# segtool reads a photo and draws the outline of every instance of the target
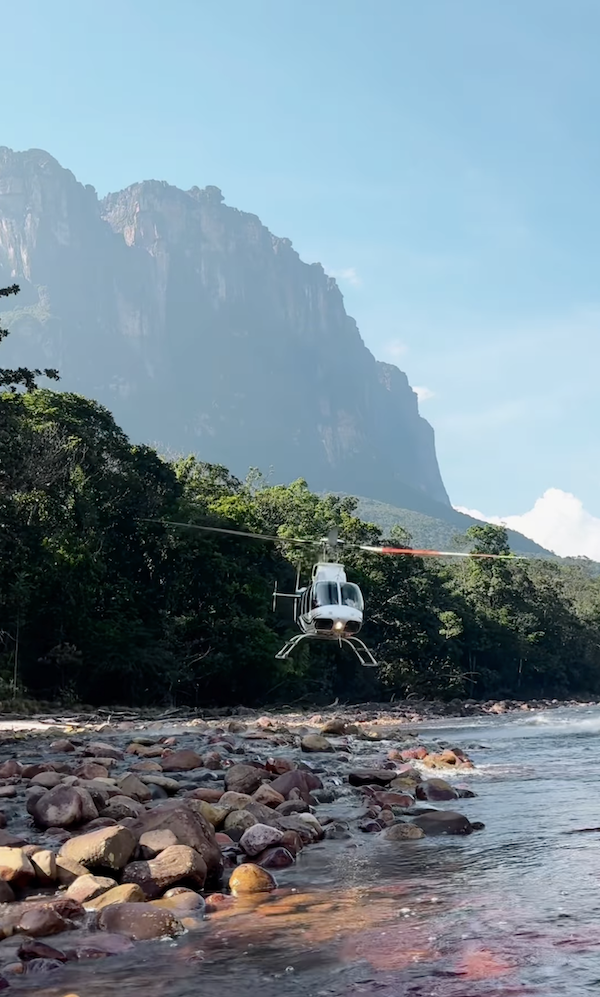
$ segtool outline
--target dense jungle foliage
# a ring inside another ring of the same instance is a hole
[[[287,486],[271,486],[255,472],[243,483],[222,467],[204,464],[193,457],[168,461],[149,447],[132,445],[105,408],[81,396],[35,388],[39,371],[0,371],[0,698],[18,695],[94,703],[246,704],[400,697],[412,692],[446,698],[563,696],[600,691],[600,582],[582,565],[540,560],[433,562],[414,557],[383,557],[355,551],[344,559],[350,577],[361,585],[366,601],[365,640],[383,664],[379,670],[361,668],[349,651],[305,641],[288,661],[276,661],[274,653],[294,630],[292,620],[272,612],[272,585],[289,592],[294,584],[299,549],[285,543],[285,536],[322,537],[334,523],[344,539],[380,543],[379,529],[354,517],[355,500],[316,496],[302,480]],[[227,526],[282,536],[281,545],[208,533],[155,521]],[[473,550],[500,552],[509,550],[504,529],[483,524],[468,531]],[[391,540],[411,540],[399,530]]]

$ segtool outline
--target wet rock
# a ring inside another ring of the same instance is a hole
[[[259,787],[264,779],[269,776],[265,769],[243,764],[237,764],[232,766],[227,771],[225,775],[225,784],[227,791],[246,794],[251,796]]]
[[[186,845],[196,850],[204,859],[207,869],[207,882],[218,881],[223,871],[223,859],[215,838],[215,830],[204,817],[193,809],[194,800],[184,802],[170,801],[149,812],[136,823],[135,829],[140,835],[147,831],[167,828],[173,832],[179,844]]]
[[[317,835],[314,829],[300,819],[302,815],[296,815],[298,816],[281,817],[278,823],[281,830],[286,831],[290,830],[296,832],[300,837],[304,846],[312,843],[317,839]]]
[[[107,932],[96,932],[87,934],[82,933],[74,940],[69,939],[69,947],[65,950],[70,960],[74,958],[79,960],[100,958],[113,955],[119,955],[131,950],[133,946],[132,940],[121,934],[111,934]]]
[[[182,772],[195,770],[203,767],[203,760],[195,751],[188,749],[183,749],[178,751],[165,753],[162,758],[161,764],[164,771],[177,771]]]
[[[283,832],[273,827],[261,823],[257,823],[245,831],[240,841],[240,845],[242,849],[247,855],[251,857],[255,856],[269,848],[280,843],[283,836]]]
[[[175,888],[166,892],[164,896],[158,899],[150,901],[151,906],[160,907],[177,912],[181,916],[190,912],[203,913],[206,905],[202,896],[192,890],[179,888]]]
[[[297,800],[293,800],[285,801],[277,807],[277,812],[283,816],[288,816],[309,811],[309,805],[302,798]]]
[[[351,786],[375,785],[387,786],[396,779],[397,775],[396,770],[378,769],[358,769],[349,773],[349,782]]]
[[[326,753],[333,752],[334,748],[330,741],[324,736],[317,734],[310,734],[301,739],[301,749],[303,752],[314,753]]]
[[[102,868],[118,870],[124,868],[133,853],[136,846],[136,837],[127,827],[117,826],[98,830],[72,838],[61,847],[60,858],[66,858],[79,863],[89,868]]]
[[[271,868],[276,869],[285,868],[294,864],[295,860],[294,855],[287,848],[279,846],[267,848],[264,852],[260,853],[255,859],[255,863],[262,868],[269,869]]]
[[[465,816],[455,812],[449,811],[431,811],[414,819],[414,824],[422,829],[426,836],[449,835],[463,835],[470,834],[474,829],[470,822]]]
[[[49,747],[49,751],[56,753],[71,753],[76,751],[75,745],[70,741],[66,739],[59,739],[59,740],[52,742]]]
[[[87,874],[74,880],[67,890],[65,894],[83,904],[114,888],[117,884],[114,880],[107,877],[100,877]]]
[[[116,746],[101,742],[94,742],[87,744],[84,750],[84,754],[98,757],[113,758],[111,759],[122,760],[124,757],[124,752]]]
[[[366,818],[360,821],[358,825],[359,830],[365,833],[379,833],[385,826],[382,820]]]
[[[146,897],[143,891],[138,884],[132,883],[127,883],[116,886],[88,902],[86,906],[97,911],[113,905],[120,904],[145,903]]]
[[[421,827],[408,823],[396,823],[384,829],[382,836],[388,841],[411,840],[419,839],[425,837],[425,833]]]
[[[21,848],[12,848],[0,847],[0,879],[9,884],[11,888],[22,889],[26,887],[35,877],[35,871],[31,862],[25,853]]]
[[[221,826],[230,812],[232,808],[215,804],[211,804],[204,801],[197,801],[200,811],[205,818],[215,829]]]
[[[255,801],[254,799],[244,806],[244,811],[251,813],[256,818],[258,822],[271,826],[276,826],[277,813],[271,808]]]
[[[383,807],[396,807],[407,808],[412,806],[415,802],[414,797],[408,794],[403,794],[391,792],[385,792],[381,793],[376,793],[374,798],[376,799],[377,803]]]
[[[154,858],[168,847],[178,844],[177,838],[171,830],[166,828],[160,830],[150,831],[141,835],[139,841],[139,852],[142,859],[146,860],[150,860]]]
[[[5,785],[0,787],[0,799],[11,799],[17,796],[17,791],[15,785]]]
[[[0,880],[0,903],[10,903],[14,901],[15,895],[9,883],[3,880]]]
[[[254,801],[271,808],[275,808],[285,802],[283,795],[274,790],[268,783],[263,783],[254,794]]]
[[[0,779],[9,779],[17,776],[21,776],[22,772],[22,765],[15,759],[9,759],[0,765]]]
[[[310,795],[313,790],[324,788],[320,778],[313,773],[305,770],[296,769],[285,773],[276,778],[271,784],[271,788],[277,791],[288,801],[294,790],[297,790],[301,797],[306,803],[310,804],[311,800]]]
[[[19,931],[34,938],[41,937],[46,937],[60,933],[69,928],[69,922],[56,910],[50,907],[36,906],[24,913],[21,917],[18,926]]]
[[[62,964],[60,961],[51,959],[34,959],[23,965],[24,972],[28,975],[33,974],[43,974],[52,972],[62,968]]]
[[[163,775],[153,774],[147,775],[145,774],[141,776],[141,782],[145,785],[151,787],[156,786],[163,790],[169,795],[173,795],[179,791],[181,787],[180,783],[176,780]]]
[[[174,845],[168,847],[152,860],[132,863],[125,868],[122,879],[126,883],[137,883],[148,899],[158,898],[166,888],[188,880],[196,884],[201,890],[206,882],[207,868],[202,856],[192,848],[184,845]]]
[[[201,788],[197,788],[186,794],[191,797],[210,803],[216,803],[221,802],[224,792],[222,789]]]
[[[329,840],[346,840],[352,837],[348,827],[343,822],[337,821],[333,821],[324,828],[324,837]],[[286,835],[293,832],[285,832]]]
[[[174,937],[183,933],[184,929],[180,921],[170,911],[148,904],[122,903],[104,908],[100,913],[98,920],[98,927],[102,930],[125,935],[137,941],[154,939],[164,937]]]
[[[63,963],[67,961],[68,957],[63,951],[58,949],[39,940],[26,939],[21,944],[17,952],[18,957],[24,962],[28,962],[34,959],[51,959]]]
[[[343,736],[346,732],[347,724],[343,719],[332,718],[325,723],[321,730],[321,735]]]
[[[234,896],[238,896],[246,894],[253,894],[273,891],[277,886],[275,879],[268,871],[253,863],[246,863],[237,867],[232,873],[229,882],[229,889]]]
[[[203,759],[203,766],[207,769],[216,771],[223,768],[223,760],[219,753],[215,751],[206,754]]]
[[[447,801],[457,799],[459,794],[449,783],[442,779],[436,778],[432,778],[417,785],[415,791],[417,799],[432,802],[436,802]]]
[[[294,770],[299,766],[292,760],[280,757],[268,759],[265,766],[267,771],[277,776],[284,774],[287,772]]]

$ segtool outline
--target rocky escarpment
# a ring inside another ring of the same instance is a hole
[[[288,240],[274,237],[256,217],[225,205],[217,187],[183,191],[157,181],[136,184],[101,201],[44,151],[15,152],[0,148],[0,281],[21,283],[18,307],[4,318],[13,333],[3,346],[4,362],[57,367],[62,372],[62,389],[81,391],[108,405],[131,437],[178,451],[196,451],[202,459],[225,464],[241,476],[253,465],[283,481],[305,476],[313,489],[357,493],[423,511],[449,504],[437,464],[432,427],[419,416],[416,396],[401,370],[376,361],[364,345],[355,322],[346,314],[340,289],[319,264],[305,265]]]

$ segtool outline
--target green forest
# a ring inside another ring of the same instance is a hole
[[[462,560],[451,563],[411,557],[383,557],[356,550],[344,558],[349,578],[360,583],[367,605],[362,636],[382,665],[377,669],[363,669],[350,651],[308,640],[285,662],[274,654],[295,630],[291,618],[272,609],[273,585],[291,592],[300,555],[285,537],[321,538],[333,524],[345,540],[378,544],[386,540],[410,545],[410,536],[397,528],[392,537],[382,537],[378,528],[355,517],[356,500],[313,494],[302,479],[288,485],[269,485],[257,471],[241,482],[222,467],[203,463],[193,456],[169,460],[149,447],[132,444],[105,408],[83,396],[36,387],[40,375],[57,379],[57,371],[0,369],[0,701],[21,697],[64,703],[191,706],[326,702],[337,696],[342,700],[403,698],[412,693],[444,699],[562,697],[600,693],[600,581],[582,564],[552,560]],[[467,531],[472,551],[508,553],[507,533],[500,527],[483,524]],[[282,537],[277,543],[212,534],[156,521],[228,527]],[[2,296],[17,293],[17,286],[0,290]]]

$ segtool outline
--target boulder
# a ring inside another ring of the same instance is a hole
[[[328,753],[334,751],[334,747],[327,739],[327,738],[319,734],[307,734],[301,741],[301,750],[310,753]]]
[[[47,849],[36,850],[30,857],[30,860],[34,870],[37,881],[42,885],[47,885],[57,880],[58,876],[55,853]]]
[[[218,802],[220,806],[227,807],[231,810],[241,810],[249,803],[253,801],[254,797],[252,795],[230,791],[220,795],[220,799],[217,801],[206,801],[209,802]]]
[[[87,761],[80,766],[76,773],[79,778],[86,780],[93,780],[97,778],[108,778],[108,769],[101,764],[91,761]]]
[[[272,847],[268,848],[254,859],[256,864],[263,868],[268,869],[273,868],[275,869],[288,867],[294,864],[295,860],[294,856],[287,848],[279,846],[280,847]]]
[[[142,804],[131,798],[120,795],[112,797],[107,804],[101,811],[101,816],[117,821],[121,821],[127,818],[138,818],[143,814],[145,809]]]
[[[89,868],[102,868],[118,870],[124,868],[133,853],[136,846],[136,838],[129,828],[117,825],[113,827],[103,828],[72,838],[63,845],[60,852],[60,856],[82,864]]]
[[[310,794],[312,790],[324,788],[321,779],[313,773],[304,770],[296,769],[284,773],[276,778],[270,785],[288,801],[291,793],[296,789],[301,797],[306,803],[311,804]]]
[[[62,782],[63,776],[54,771],[44,771],[32,777],[31,782],[32,785],[38,785],[46,789],[51,789],[57,787]]]
[[[49,906],[37,905],[22,914],[18,924],[18,931],[33,938],[50,936],[66,930],[70,927],[69,922],[55,909]]]
[[[284,802],[284,798],[282,794],[273,789],[272,786],[267,783],[263,783],[253,795],[254,801],[271,808],[275,808]]]
[[[137,941],[153,939],[164,937],[174,937],[183,933],[185,929],[179,920],[169,911],[149,904],[127,903],[121,903],[102,908],[98,918],[98,927],[105,931],[122,934]]]
[[[260,822],[253,814],[246,810],[234,810],[228,814],[223,825],[225,832],[229,833],[234,830],[238,830],[243,833],[250,828]]]
[[[67,828],[98,817],[98,812],[88,792],[80,787],[61,785],[47,791],[41,791],[41,795],[32,801],[30,812],[37,826],[45,829],[53,827]]]
[[[347,725],[344,720],[336,718],[332,718],[325,723],[321,730],[321,735],[343,736],[346,732]]]
[[[65,894],[83,904],[103,894],[112,889],[117,885],[115,881],[107,877],[99,877],[87,874],[74,880],[67,890]]]
[[[147,786],[157,786],[165,791],[169,795],[173,795],[179,791],[181,787],[180,783],[176,780],[163,775],[151,773],[153,774],[142,774],[140,781]],[[221,791],[219,791],[217,796],[221,796]]]
[[[84,750],[84,754],[90,756],[109,758],[120,760],[124,758],[124,752],[118,747],[102,742],[92,742],[87,744]]]
[[[168,847],[152,860],[131,863],[124,870],[122,878],[124,883],[137,883],[147,898],[155,899],[161,895],[166,888],[187,881],[193,882],[201,890],[206,882],[207,868],[201,855],[191,847],[184,845],[174,845]]]
[[[244,863],[233,870],[229,882],[229,889],[234,896],[270,892],[277,888],[277,884],[274,878],[268,871],[253,863]]]
[[[122,795],[129,797],[141,803],[148,802],[151,798],[151,793],[147,785],[132,773],[128,773],[118,780],[117,785]]]
[[[433,802],[447,801],[459,798],[459,794],[449,783],[442,779],[438,778],[432,778],[417,785],[415,789],[415,793],[418,800]]]
[[[49,747],[49,751],[56,753],[71,753],[76,751],[75,745],[70,741],[66,739],[59,739],[59,740],[52,742]]]
[[[86,906],[97,911],[113,905],[121,904],[144,903],[147,898],[141,888],[136,884],[132,883],[128,883],[116,886],[88,902]]]
[[[174,752],[166,752],[163,756],[161,762],[163,771],[177,771],[182,772],[191,771],[203,767],[203,760],[195,751],[188,749],[184,749]]]
[[[245,831],[240,840],[240,846],[247,856],[254,857],[269,848],[280,843],[283,836],[283,832],[273,827],[261,823],[257,823]]]
[[[15,899],[15,895],[11,887],[7,881],[0,880],[0,904],[7,903],[12,903]]]
[[[227,791],[231,791],[251,795],[256,791],[261,784],[263,780],[268,778],[268,773],[265,769],[245,764],[237,764],[230,767],[225,774],[225,784]]]
[[[406,793],[404,794],[393,792],[382,792],[380,793],[376,793],[374,798],[379,806],[386,807],[394,807],[407,808],[412,806],[415,801],[413,796]]]
[[[175,835],[170,829],[163,829],[146,832],[140,836],[139,843],[139,853],[142,860],[150,860],[154,858],[168,847],[179,844]]]
[[[223,858],[215,837],[215,830],[204,817],[193,809],[193,801],[174,801],[167,802],[147,813],[133,825],[134,832],[140,835],[150,830],[168,829],[172,831],[178,843],[195,849],[204,859],[207,870],[207,882],[211,884],[220,879],[223,869]]]
[[[470,822],[465,816],[455,812],[449,811],[430,811],[419,816],[414,819],[414,824],[422,829],[426,836],[451,835],[464,835],[472,833],[474,829]]]
[[[83,865],[64,856],[59,855],[55,857],[55,862],[58,882],[63,886],[70,886],[76,879],[88,874],[88,869]]]
[[[0,847],[0,880],[9,883],[11,888],[22,889],[28,885],[35,877],[35,870],[30,860],[22,848],[14,848]]]

